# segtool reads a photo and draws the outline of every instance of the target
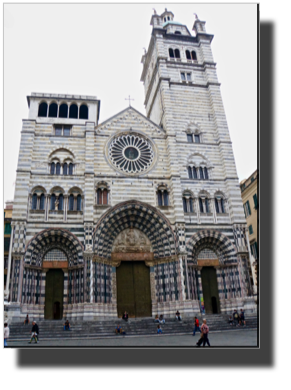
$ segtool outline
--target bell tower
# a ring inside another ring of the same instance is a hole
[[[143,67],[141,80],[144,84],[146,116],[166,131],[167,135],[169,162],[172,177],[177,176],[174,186],[180,180],[183,188],[183,178],[187,178],[186,171],[187,167],[183,157],[192,152],[206,157],[213,165],[211,180],[224,189],[228,195],[230,212],[232,223],[244,223],[244,217],[241,205],[238,181],[233,151],[216,71],[216,65],[212,54],[211,45],[214,35],[206,33],[206,21],[200,20],[196,14],[191,34],[186,25],[176,21],[173,13],[166,9],[160,16],[156,12],[152,17],[150,23],[153,27],[149,45],[141,60]],[[200,143],[187,144],[187,134],[190,126],[201,129]],[[209,183],[205,183],[203,188],[207,189]]]

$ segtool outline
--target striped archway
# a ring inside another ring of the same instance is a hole
[[[65,252],[67,256],[69,263],[69,267],[83,263],[83,246],[76,236],[67,230],[60,228],[50,228],[42,231],[38,233],[30,240],[26,246],[25,251],[25,259],[24,257],[25,264],[33,265],[41,267],[42,265],[43,258],[47,251],[54,248],[58,248]]]
[[[204,249],[208,248],[213,250],[218,256],[220,264],[233,264],[237,262],[237,253],[235,248],[233,244],[230,239],[220,232],[213,230],[202,230],[193,235],[188,241],[186,245],[187,252],[188,256],[187,257],[188,263],[197,264],[198,254]]]
[[[135,228],[140,230],[148,237],[151,242],[155,258],[162,258],[175,255],[177,254],[177,247],[175,235],[167,218],[162,213],[152,206],[139,201],[132,200],[120,203],[105,213],[98,223],[93,233],[94,241],[94,251],[99,257],[110,258],[111,256],[113,242],[119,233],[128,228]]]

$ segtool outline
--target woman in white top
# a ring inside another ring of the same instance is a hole
[[[9,328],[7,323],[5,323],[4,326],[4,347],[5,347],[9,346],[7,344],[7,340],[9,337]]]

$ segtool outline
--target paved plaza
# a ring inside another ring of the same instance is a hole
[[[168,335],[131,336],[116,336],[104,338],[76,339],[57,339],[41,340],[39,344],[28,344],[29,338],[25,341],[9,341],[8,345],[12,347],[25,347],[31,348],[35,347],[39,348],[44,347],[163,347],[172,346],[177,347],[179,346],[184,347],[195,346],[199,338],[199,332],[194,337],[190,334]],[[242,330],[234,330],[227,332],[214,332],[209,334],[210,343],[212,347],[231,347],[235,346],[240,347],[257,347],[257,330],[252,330],[244,329]]]

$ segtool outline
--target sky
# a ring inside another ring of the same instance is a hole
[[[140,80],[142,69],[141,58],[145,48],[148,48],[152,29],[150,21],[154,8],[159,15],[166,8],[174,13],[174,20],[187,25],[191,33],[195,18],[193,13],[197,13],[200,20],[206,21],[206,31],[214,36],[212,47],[214,60],[217,64],[218,79],[221,84],[221,92],[232,142],[239,180],[249,177],[257,168],[257,17],[255,4],[156,4],[4,4],[4,11],[4,202],[13,199],[22,124],[22,119],[28,118],[27,96],[34,92],[94,95],[101,100],[100,123],[128,107],[128,94],[133,99],[132,106],[145,115],[143,84]]]

